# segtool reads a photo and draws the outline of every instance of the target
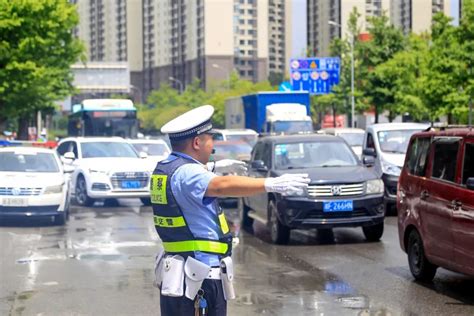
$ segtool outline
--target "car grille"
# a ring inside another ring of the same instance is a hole
[[[129,188],[127,189],[123,188],[122,185],[122,181],[138,181],[140,182],[139,189],[142,189],[147,187],[149,178],[148,173],[144,172],[116,172],[118,173],[114,173],[111,177],[111,182],[114,189],[132,190],[134,190]]]
[[[20,188],[14,187],[16,188],[10,187],[0,187],[0,195],[7,196],[36,196],[41,194],[42,190],[42,188]]]
[[[310,197],[322,197],[345,196],[355,196],[364,194],[364,183],[358,183],[354,184],[345,184],[323,185],[309,185],[308,189],[308,193]]]
[[[350,212],[328,212],[316,211],[316,210],[308,212],[306,216],[307,219],[321,219],[342,218],[350,218],[368,216],[369,214],[366,209],[355,209],[354,211]]]

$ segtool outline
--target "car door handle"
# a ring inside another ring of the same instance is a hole
[[[421,190],[420,198],[424,200],[425,198],[426,200],[429,196],[429,195],[428,191],[424,190],[422,192]]]
[[[462,203],[462,202],[458,200],[454,200],[451,202],[451,206],[452,206],[454,210],[457,210],[461,208],[463,204]]]

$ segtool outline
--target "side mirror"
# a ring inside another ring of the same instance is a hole
[[[148,158],[148,154],[145,152],[141,152],[140,151],[139,156],[141,159],[145,159]]]
[[[73,173],[75,169],[75,167],[73,165],[69,164],[65,164],[63,167],[64,174],[65,173]]]
[[[372,167],[375,163],[375,158],[372,156],[364,156],[363,159],[363,164],[367,166],[368,167]]]
[[[363,150],[363,155],[366,156],[376,157],[376,153],[374,148],[367,148]]]
[[[256,170],[259,171],[268,171],[268,168],[267,168],[262,160],[255,160],[257,161],[252,161],[251,166],[251,168]]]
[[[474,177],[471,177],[467,179],[466,184],[467,188],[470,190],[474,190]]]
[[[60,156],[60,159],[64,166],[69,165],[71,165],[75,159],[75,154],[72,152],[67,152],[62,156]]]

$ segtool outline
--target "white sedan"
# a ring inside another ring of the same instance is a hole
[[[168,157],[171,152],[171,150],[169,146],[164,140],[160,139],[128,139],[127,141],[133,146],[138,153],[144,152],[148,155],[147,162],[149,166],[149,170],[154,171],[155,168],[158,162]]]
[[[71,172],[73,169],[64,169],[60,160],[55,151],[50,149],[33,147],[8,147],[4,148],[0,148],[0,217],[49,217],[56,223],[61,225],[65,223],[68,217],[69,211],[69,177],[64,172]]]
[[[122,138],[118,137],[74,137],[64,139],[58,144],[57,151],[63,161],[70,160],[69,164],[76,167],[71,177],[71,194],[80,206],[91,206],[98,199],[131,198],[140,198],[144,204],[150,204],[149,181],[151,173],[146,161],[147,153],[138,154],[133,147]]]

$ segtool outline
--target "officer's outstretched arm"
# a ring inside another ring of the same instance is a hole
[[[275,192],[283,194],[289,194],[301,192],[306,189],[310,180],[307,174],[285,174],[281,176],[273,178],[255,178],[240,176],[218,176],[213,178],[209,183],[205,196],[212,197],[239,197],[256,195],[266,192]]]

